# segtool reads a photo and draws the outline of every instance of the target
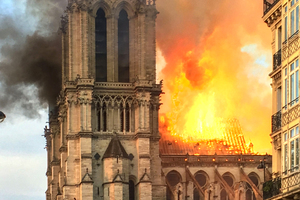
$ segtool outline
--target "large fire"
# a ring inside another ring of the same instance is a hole
[[[164,94],[162,98],[161,116],[160,120],[162,137],[168,144],[191,146],[194,154],[223,152],[236,153],[271,152],[270,138],[271,92],[269,85],[268,73],[271,71],[270,67],[270,33],[266,25],[261,21],[262,9],[262,1],[235,1],[233,4],[231,0],[213,1],[207,0],[199,1],[174,0],[170,1],[158,1],[157,6],[160,13],[157,20],[158,68],[158,77],[164,80]]]
[[[216,111],[214,105],[215,102],[214,95],[204,95],[191,92],[191,96],[195,96],[193,101],[187,98],[183,103],[181,98],[180,100],[181,93],[185,93],[189,90],[192,90],[192,86],[186,78],[184,73],[180,73],[180,76],[176,78],[173,87],[171,102],[172,109],[168,113],[160,115],[160,131],[162,134],[161,147],[162,151],[175,154],[186,153],[197,155],[206,154],[204,155],[217,154],[253,154],[253,146],[251,142],[246,143],[241,127],[237,119],[225,119],[216,117]],[[184,109],[188,109],[185,112]]]

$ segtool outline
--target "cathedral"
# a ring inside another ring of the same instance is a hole
[[[263,200],[262,189],[262,183],[267,179],[271,178],[271,155],[254,155],[248,152],[215,152],[203,151],[199,153],[195,151],[202,144],[196,143],[189,146],[163,137],[159,128],[159,120],[160,96],[162,92],[162,82],[156,83],[156,18],[158,14],[155,0],[68,0],[67,13],[62,19],[61,25],[62,45],[62,89],[57,101],[57,112],[50,112],[49,119],[49,127],[45,127],[45,132],[47,155],[47,181],[46,200],[188,200]],[[258,165],[263,166],[263,170],[256,169]]]

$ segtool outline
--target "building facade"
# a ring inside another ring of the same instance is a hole
[[[62,90],[58,98],[56,111],[50,112],[49,127],[45,127],[45,133],[48,165],[47,170],[48,187],[46,193],[46,200],[183,200],[262,200],[262,184],[270,175],[269,170],[271,163],[271,156],[245,155],[239,153],[235,155],[198,153],[191,148],[198,149],[197,144],[190,144],[194,147],[184,148],[178,143],[161,138],[162,134],[159,130],[159,117],[160,97],[162,90],[162,82],[156,84],[156,48],[155,21],[158,13],[156,9],[155,0],[68,0],[67,15],[62,18],[61,26],[62,42]],[[261,171],[256,168],[263,161],[266,168]]]
[[[273,65],[271,73],[269,75],[272,80],[272,131],[270,135],[272,139],[273,165],[273,181],[265,182],[264,198],[284,199],[299,199],[299,194],[300,190],[299,186],[300,182],[299,163],[299,121],[300,117],[299,90],[299,57],[300,53],[299,38],[299,0],[278,0],[274,1],[268,0],[264,0],[263,21],[270,27],[272,34],[272,43]]]
[[[161,157],[162,161],[163,174],[165,178],[167,186],[167,200],[263,200],[263,191],[262,193],[263,181],[271,179],[271,161],[272,157],[269,155],[188,155],[169,154],[162,151]],[[266,167],[265,169],[256,169],[259,164],[263,159]]]
[[[62,36],[62,90],[57,102],[58,112],[50,114],[50,127],[44,131],[47,141],[48,163],[47,175],[48,179],[47,199],[89,200],[104,199],[164,199],[166,186],[161,177],[161,162],[159,154],[158,110],[160,105],[161,83],[156,84],[155,64],[156,52],[155,23],[157,12],[154,0],[68,0],[67,15],[62,18],[61,28]]]

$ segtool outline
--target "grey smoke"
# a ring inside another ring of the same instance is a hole
[[[48,103],[54,104],[57,96],[60,90],[61,80],[61,37],[59,34],[59,29],[60,17],[66,7],[66,2],[62,0],[26,0],[26,7],[24,14],[17,13],[13,15],[0,15],[0,92],[0,110],[11,111],[16,108],[21,108],[21,111],[25,116],[33,118],[38,116],[38,110],[46,107]],[[16,5],[19,1],[15,0]]]

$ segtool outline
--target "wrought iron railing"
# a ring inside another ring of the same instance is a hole
[[[287,38],[283,43],[283,45],[286,45],[287,43]]]
[[[263,8],[263,13],[264,15],[268,13],[280,0],[264,0],[263,3],[264,3]]]
[[[278,112],[273,115],[272,116],[272,133],[273,133],[281,129],[281,111]]]
[[[293,106],[294,104],[298,103],[299,99],[299,97],[296,98],[290,102],[289,101],[289,106]]]
[[[273,70],[277,69],[281,64],[281,48],[280,50],[276,52],[273,56]]]
[[[292,34],[289,38],[289,40],[290,40],[296,36],[298,35],[299,31],[298,29],[297,31]]]
[[[263,199],[267,199],[277,195],[281,193],[281,179],[279,176],[278,178],[268,181],[263,184]]]

